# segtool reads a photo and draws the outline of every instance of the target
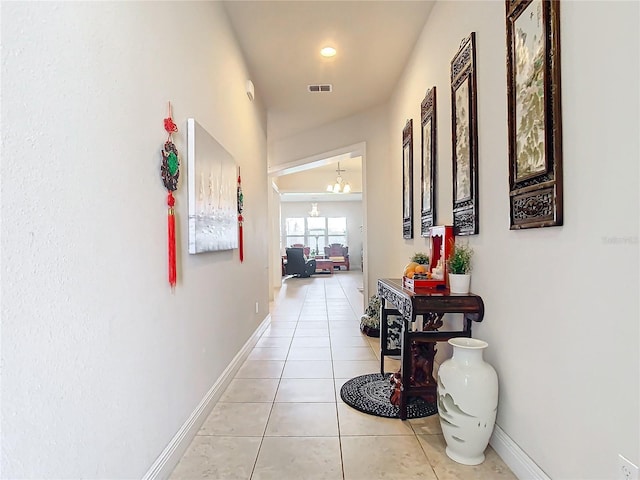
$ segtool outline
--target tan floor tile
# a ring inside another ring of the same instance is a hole
[[[343,326],[335,326],[335,324],[331,324],[329,330],[330,337],[334,337],[338,336],[342,337],[351,336],[358,337],[362,336],[362,332],[360,330],[359,325]]]
[[[323,308],[318,308],[308,312],[306,311],[301,313],[299,317],[299,322],[320,321],[327,322],[327,315],[326,310],[322,309]]]
[[[330,347],[330,340],[328,336],[323,337],[299,337],[293,338],[291,345],[292,348],[309,347]]]
[[[282,378],[317,378],[332,379],[333,377],[332,361],[298,361],[288,360],[282,374]]]
[[[297,323],[299,315],[299,313],[294,313],[296,314],[286,315],[277,315],[271,314],[271,320],[272,324],[277,323],[286,322],[293,323]]]
[[[295,328],[288,328],[274,329],[272,324],[272,326],[266,329],[261,338],[270,337],[294,337]]]
[[[442,435],[442,431],[441,429],[439,416],[440,415],[436,414],[421,418],[413,419],[409,419],[408,421],[416,434]]]
[[[274,403],[267,427],[265,436],[303,436],[307,437],[338,436],[338,428],[336,408],[336,403]]]
[[[367,360],[363,361],[357,360],[346,360],[344,361],[334,360],[334,378],[353,378],[360,375],[379,372],[380,366],[378,360]]]
[[[196,436],[170,477],[171,480],[215,479],[236,480],[246,480],[250,478],[262,439],[258,437],[226,437]]]
[[[326,330],[328,333],[328,322],[326,321],[302,321],[304,322],[300,322],[297,326],[297,330],[314,329],[319,329]]]
[[[296,347],[291,349],[287,358],[289,360],[318,360],[331,361],[331,349],[328,347]]]
[[[268,336],[266,337],[261,337],[256,344],[255,347],[260,348],[286,348],[290,346],[293,337],[278,337]]]
[[[416,480],[421,479],[438,480],[415,436],[410,436],[382,437],[378,436],[342,437],[341,442],[342,448],[345,480],[383,479],[404,480]]]
[[[235,378],[242,378],[246,379],[255,378],[280,378],[285,364],[285,360],[246,360],[245,362],[236,375]]]
[[[435,479],[434,469],[440,480],[516,480],[513,475],[491,448],[486,451],[487,459],[481,466],[469,467],[458,464],[447,458],[437,415],[405,422],[366,415],[346,405],[340,398],[340,388],[354,376],[379,372],[379,339],[362,334],[359,329],[359,319],[363,309],[362,274],[336,270],[335,275],[315,276],[309,279],[286,279],[270,306],[271,322],[230,385],[207,419],[171,478],[175,480],[206,478],[228,479],[243,478],[248,480],[255,465],[253,480],[268,479],[286,480],[341,479],[344,467],[344,480],[397,479]],[[400,367],[399,358],[385,357],[385,372],[397,371]],[[299,360],[295,358],[326,358],[322,360]],[[368,360],[346,360],[364,357]]]
[[[343,322],[355,323],[359,324],[359,316],[358,318],[352,313],[343,313],[329,312],[327,316],[330,322],[334,323]]]
[[[384,366],[385,373],[386,372],[395,372],[399,371],[401,366],[401,362],[400,360],[388,357],[385,357]]]
[[[333,360],[376,360],[376,357],[370,347],[346,347],[332,346],[331,352]]]
[[[366,337],[362,336],[349,336],[345,337],[331,336],[331,346],[342,346],[346,347],[353,346],[359,346],[363,347],[368,345]]]
[[[294,338],[301,337],[329,337],[328,329],[297,329],[294,334]]]
[[[219,401],[222,402],[273,402],[280,380],[276,379],[233,379]]]
[[[413,435],[414,433],[409,423],[393,418],[385,418],[363,413],[353,408],[346,404],[342,403],[337,405],[341,437],[343,435],[351,436],[360,435],[370,436],[374,435],[379,436],[408,435]]]
[[[335,437],[265,437],[263,441],[255,468],[252,480],[285,480],[293,479],[316,480],[342,480],[342,475],[339,439]]]
[[[450,459],[445,453],[446,443],[442,435],[417,435],[418,439],[424,450],[425,451],[430,463],[437,475],[439,480],[456,480],[460,479],[471,480],[518,480],[515,476],[490,446],[488,446],[485,452],[485,460],[482,464],[474,466],[469,466],[460,464]]]
[[[289,349],[288,347],[262,348],[258,347],[254,347],[248,357],[249,360],[286,360]]]
[[[335,392],[333,380],[329,379],[282,379],[278,388],[275,401],[278,402],[335,402]]]
[[[344,403],[340,395],[340,393],[341,389],[344,384],[345,383],[351,379],[345,378],[341,378],[339,379],[334,379],[334,380],[336,395],[337,402],[340,403],[344,404]]]
[[[279,321],[275,322],[272,322],[268,328],[275,331],[276,330],[294,329],[297,325],[298,321]]]
[[[272,407],[272,403],[228,403],[220,402],[215,405],[210,414],[199,431],[198,435],[231,436],[240,436],[244,437],[255,436],[263,437]]]

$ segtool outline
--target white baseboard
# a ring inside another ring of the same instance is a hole
[[[519,480],[552,480],[544,472],[498,425],[495,425],[493,433],[489,443],[496,452]]]
[[[163,480],[168,478],[181,458],[202,425],[210,413],[213,407],[227,387],[257,342],[264,331],[269,325],[272,318],[268,315],[236,355],[201,401],[144,476],[142,480]]]

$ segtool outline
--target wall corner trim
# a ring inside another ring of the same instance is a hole
[[[269,313],[226,368],[172,439],[142,478],[142,480],[163,480],[168,478],[181,458],[214,406],[250,353],[262,334],[270,324],[271,318]]]
[[[545,473],[498,425],[495,425],[494,431],[489,442],[492,447],[519,480],[552,480]]]

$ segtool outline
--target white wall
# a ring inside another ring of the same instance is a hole
[[[150,2],[56,3],[2,2],[2,246],[2,478],[141,478],[265,316],[268,308],[267,247],[266,115],[258,102],[250,103],[244,90],[248,72],[219,2]],[[245,198],[245,262],[240,265],[237,250],[192,256],[187,255],[186,117],[194,117],[231,152],[242,169]],[[163,125],[169,99],[180,130],[174,139],[183,160],[176,207],[178,226],[178,285],[172,295],[167,282],[166,192],[159,177],[160,149],[166,138]],[[260,313],[254,314],[254,302],[259,301]]]
[[[638,282],[639,34],[639,4],[635,2],[561,2],[562,99],[565,226],[513,232],[509,230],[505,23],[505,2],[481,1],[473,2],[437,2],[390,105],[391,173],[392,187],[386,197],[399,212],[401,159],[399,139],[407,118],[414,118],[414,127],[420,123],[420,104],[428,88],[437,85],[438,155],[437,203],[439,223],[451,223],[451,111],[449,67],[462,39],[475,30],[477,42],[480,234],[468,238],[476,253],[472,289],[483,296],[486,308],[485,322],[474,327],[474,336],[489,341],[486,359],[495,366],[501,382],[497,424],[552,479],[593,479],[616,478],[618,452],[639,464],[639,333]],[[387,250],[402,251],[404,256],[423,247],[423,239],[404,243],[395,229]],[[414,159],[420,158],[419,133],[414,142]],[[420,179],[420,163],[414,161],[414,179]]]
[[[350,268],[354,270],[360,270],[361,266],[361,251],[363,246],[362,237],[362,223],[363,219],[362,206],[362,202],[358,201],[346,201],[342,202],[318,202],[318,208],[320,216],[329,217],[345,216],[347,220],[347,244],[349,247],[349,252]],[[283,236],[286,231],[285,222],[287,217],[307,217],[311,206],[309,202],[281,202],[281,231]],[[308,247],[315,248],[315,239],[313,239]],[[284,247],[288,246],[283,244]]]

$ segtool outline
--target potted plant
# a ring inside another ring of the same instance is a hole
[[[451,252],[447,260],[447,266],[449,277],[449,285],[451,293],[469,293],[470,280],[471,276],[470,274],[472,269],[471,260],[473,256],[473,249],[467,244],[459,244],[453,243]]]
[[[416,252],[411,258],[411,262],[415,262],[415,263],[423,265],[428,265],[429,263],[429,256],[424,253],[420,252]]]
[[[373,295],[369,300],[369,304],[365,312],[361,317],[360,330],[368,336],[373,337],[379,337],[380,333],[380,316],[379,318],[381,304],[381,300],[377,295]]]

